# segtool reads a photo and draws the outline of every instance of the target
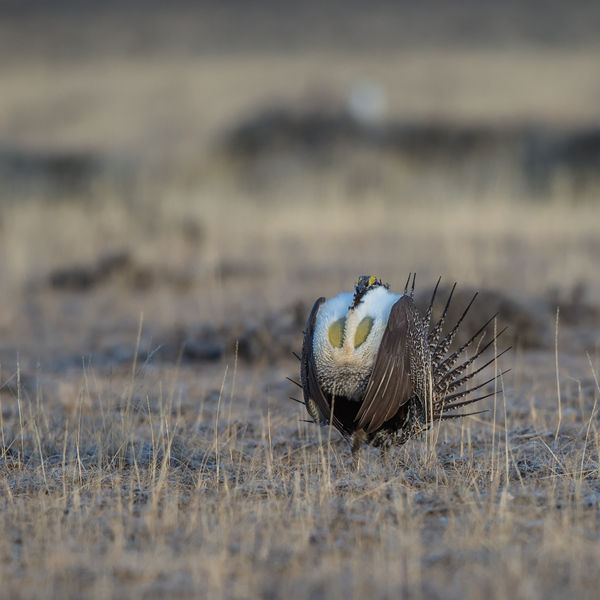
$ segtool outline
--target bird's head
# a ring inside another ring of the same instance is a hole
[[[364,275],[360,275],[355,286],[355,287],[352,305],[348,308],[356,308],[363,298],[366,293],[372,289],[377,287],[382,286],[387,290],[389,290],[389,284],[384,284],[381,280],[374,276]]]

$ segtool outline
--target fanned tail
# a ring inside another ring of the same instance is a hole
[[[500,350],[496,350],[496,343],[505,331],[506,327],[495,333],[488,342],[479,348],[469,357],[467,351],[474,342],[481,343],[488,327],[497,316],[497,312],[490,318],[464,343],[456,350],[449,353],[450,347],[461,328],[467,315],[478,295],[476,292],[466,306],[456,323],[446,335],[442,334],[448,311],[457,283],[453,284],[441,315],[437,322],[430,328],[433,306],[440,281],[438,278],[431,300],[423,321],[427,335],[431,368],[433,399],[433,413],[430,417],[432,421],[443,420],[476,414],[483,411],[467,413],[455,413],[454,411],[493,396],[495,392],[472,397],[475,392],[497,381],[511,369],[501,371],[485,381],[473,386],[471,380],[499,360],[511,347]],[[492,347],[493,355],[480,366],[475,363]],[[469,370],[474,364],[476,368]]]
[[[476,298],[478,294],[477,291],[468,304],[454,327],[436,346],[432,354],[431,361],[435,368],[443,357],[448,351],[450,345],[454,339],[459,328],[463,321]]]
[[[429,331],[433,307],[438,288],[441,281],[441,275],[438,279],[434,289],[432,295],[423,323],[424,327],[424,331]]]
[[[414,293],[416,276],[416,272],[414,273],[410,272],[407,279],[404,289],[404,295],[408,295],[412,298],[414,297]],[[410,282],[412,276],[412,285],[409,293],[409,286]]]
[[[501,335],[506,329],[505,327],[496,335],[482,348],[471,357],[455,368],[442,374],[440,372],[436,382],[436,392],[440,393],[444,391],[448,392],[454,390],[459,385],[469,379],[458,380],[458,378],[465,372],[467,368],[475,362]],[[482,368],[467,377],[470,378],[490,363],[486,363]],[[501,354],[497,354],[492,361],[497,358],[509,349],[505,349]]]
[[[445,359],[436,369],[441,374],[445,374],[452,369],[462,354],[484,331],[487,327],[498,315],[496,312],[473,336],[458,349]]]
[[[438,345],[442,330],[450,303],[457,284],[455,281],[446,302],[446,304],[442,314],[440,318],[428,335],[428,340],[430,352],[433,355]]]

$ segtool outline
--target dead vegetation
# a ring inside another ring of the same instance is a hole
[[[18,298],[2,323],[0,390],[0,557],[0,574],[6,594],[17,597],[158,597],[169,594],[215,598],[280,597],[353,597],[528,598],[595,597],[600,527],[599,345],[595,296],[577,284],[593,255],[582,232],[591,224],[591,208],[549,207],[540,236],[528,229],[529,208],[513,206],[513,216],[494,221],[495,207],[471,205],[459,209],[491,222],[486,245],[477,240],[478,220],[468,225],[459,212],[437,223],[412,210],[405,214],[406,239],[391,235],[403,212],[392,204],[371,216],[381,235],[374,248],[344,241],[372,235],[362,220],[342,211],[335,227],[302,229],[302,222],[337,215],[344,207],[332,198],[331,204],[272,214],[272,206],[236,206],[239,220],[221,222],[206,210],[203,242],[181,242],[178,227],[164,229],[146,252],[142,235],[126,254],[111,255],[103,235],[114,209],[85,224],[76,205],[65,206],[54,219],[47,215],[42,237],[11,237],[12,257],[25,256],[22,273],[40,272],[36,277],[13,278],[4,298]],[[299,349],[307,308],[317,295],[335,293],[371,264],[394,287],[402,286],[411,262],[425,266],[418,290],[426,302],[437,274],[477,247],[479,263],[457,263],[457,310],[486,276],[498,283],[481,290],[469,330],[495,310],[516,348],[501,363],[508,369],[483,415],[434,427],[427,435],[382,458],[376,449],[365,450],[360,471],[353,470],[349,448],[334,432],[304,422],[304,408],[286,398],[299,392],[284,377],[297,377],[298,365],[290,351]],[[515,272],[514,260],[498,261],[495,252],[511,255],[514,235],[520,235],[525,267],[553,262],[557,273],[574,266],[564,285],[542,287],[548,272]],[[65,214],[89,245],[79,267],[58,268]],[[186,287],[154,275],[152,286],[140,288],[128,276],[143,262],[151,272],[188,272]],[[254,245],[256,270],[219,276],[223,265]],[[60,248],[44,272],[23,246],[40,242]],[[441,258],[427,242],[447,235],[455,252]],[[24,208],[16,210],[18,231],[38,226]],[[551,257],[534,254],[550,231],[556,246]],[[64,285],[83,272],[92,285]],[[519,291],[510,283],[525,275],[530,279]],[[327,269],[318,254],[330,256]],[[273,218],[268,229],[256,225]],[[589,291],[599,283],[588,277]]]
[[[597,209],[593,205],[492,203],[416,204],[384,198],[367,203],[350,204],[334,186],[319,202],[260,202],[233,196],[214,203],[213,188],[196,188],[197,200],[191,203],[184,187],[173,186],[168,207],[154,200],[141,207],[111,196],[100,203],[33,203],[6,207],[1,237],[5,254],[0,325],[0,576],[5,594],[16,597],[159,597],[172,594],[213,598],[292,597],[529,598],[595,597],[600,552],[599,363],[596,252]],[[456,310],[480,289],[468,331],[496,311],[515,349],[501,361],[506,373],[483,415],[435,427],[425,436],[383,458],[376,449],[365,450],[360,471],[353,470],[348,445],[333,432],[307,423],[303,407],[287,399],[299,391],[284,378],[298,376],[298,364],[290,352],[299,350],[306,311],[315,298],[349,288],[359,273],[375,272],[398,289],[416,267],[420,299],[426,302],[439,273],[447,283],[458,279]],[[189,223],[202,236],[184,236],[182,223]],[[144,273],[144,285],[138,285],[136,273]]]
[[[533,372],[519,361],[484,418],[433,429],[425,438],[400,449],[383,461],[375,450],[366,451],[360,472],[353,471],[348,447],[335,434],[297,422],[302,412],[286,400],[280,377],[293,368],[285,361],[279,369],[247,369],[230,363],[201,376],[187,366],[178,370],[140,368],[113,374],[110,381],[85,368],[73,386],[69,403],[66,388],[50,394],[44,385],[28,391],[18,384],[2,387],[3,444],[2,448],[1,573],[7,595],[88,597],[177,594],[240,598],[289,594],[302,598],[368,594],[383,597],[463,597],[467,588],[469,596],[561,598],[567,590],[576,597],[594,597],[600,511],[598,410],[599,391],[593,368],[576,384],[562,384],[562,424],[556,429],[557,406],[544,382],[552,373]]]

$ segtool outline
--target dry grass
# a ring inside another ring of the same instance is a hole
[[[445,425],[382,460],[377,451],[367,449],[360,472],[353,471],[347,445],[335,434],[300,422],[304,410],[285,398],[295,391],[283,381],[298,370],[292,358],[250,365],[230,355],[219,364],[169,363],[154,358],[114,361],[96,355],[97,341],[114,337],[136,357],[135,349],[160,328],[245,318],[348,286],[357,272],[375,270],[398,286],[412,264],[430,281],[438,272],[454,274],[461,281],[508,288],[510,297],[537,302],[553,282],[564,292],[580,280],[597,290],[591,270],[595,255],[595,209],[465,203],[435,210],[385,203],[350,206],[333,194],[322,205],[298,204],[293,212],[274,203],[189,204],[184,196],[166,209],[159,203],[139,222],[124,204],[15,207],[2,237],[7,252],[5,297],[12,298],[3,323],[0,549],[3,592],[12,597],[156,597],[166,594],[220,598],[279,597],[458,597],[527,598],[596,597],[600,503],[598,413],[600,356],[597,345],[568,352],[551,346],[533,351],[518,349],[502,365],[512,367],[485,415]],[[82,293],[51,290],[43,278],[55,266],[89,260],[123,244],[143,263],[188,273],[185,288],[159,282],[140,293],[120,279]],[[184,239],[180,220],[202,222],[203,241]],[[232,261],[243,266],[225,277],[221,269]],[[576,334],[560,324],[559,342]],[[548,313],[545,324],[552,333],[555,318]],[[82,248],[76,260],[68,249]],[[150,236],[155,221],[164,225]]]
[[[571,380],[562,393],[563,426],[555,439],[556,395],[543,368],[533,373],[523,361],[515,361],[515,373],[505,379],[489,416],[445,427],[381,460],[376,451],[366,451],[361,471],[353,471],[347,445],[329,432],[296,422],[302,411],[285,402],[285,386],[275,384],[291,366],[250,370],[232,364],[203,372],[139,367],[105,376],[85,368],[70,390],[48,395],[42,386],[27,394],[16,381],[8,382],[17,399],[3,395],[1,551],[4,592],[12,597],[149,597],[174,594],[240,598],[291,595],[298,597],[482,597],[595,597],[599,551],[599,457],[597,359],[577,383]]]

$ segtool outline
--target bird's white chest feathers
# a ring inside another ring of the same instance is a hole
[[[317,314],[313,339],[313,350],[319,381],[324,390],[332,394],[359,400],[370,376],[387,323],[392,306],[401,296],[391,292],[382,285],[367,292],[355,309],[349,308],[353,302],[353,292],[343,293],[323,303]],[[335,324],[335,334],[332,341],[331,328]]]

